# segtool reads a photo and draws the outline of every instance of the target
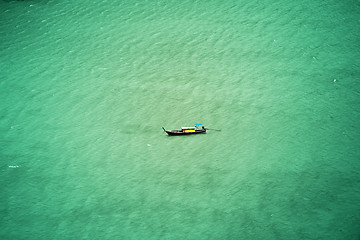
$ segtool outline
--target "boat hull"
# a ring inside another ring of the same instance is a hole
[[[206,130],[196,130],[193,132],[184,132],[176,130],[165,130],[166,133],[171,136],[187,135],[198,134],[202,134],[206,133]]]

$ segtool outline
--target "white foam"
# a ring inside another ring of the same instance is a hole
[[[19,168],[21,166],[17,165],[11,165],[7,167],[11,168]]]

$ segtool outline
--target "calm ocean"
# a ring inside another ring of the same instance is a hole
[[[113,1],[1,0],[0,8],[0,239],[79,239],[184,240],[223,239],[270,240],[314,239],[319,240],[360,239],[360,4],[359,0],[334,1],[236,0],[175,0]],[[207,134],[178,137],[167,136],[161,129],[178,129],[196,123],[222,131],[209,130]]]

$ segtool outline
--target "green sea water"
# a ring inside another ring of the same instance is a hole
[[[360,86],[360,4],[359,0],[297,1],[203,0],[85,1],[15,1],[7,0],[0,3],[0,239],[285,239],[360,239]],[[182,137],[167,136],[160,128],[177,129],[183,126],[192,126],[198,122],[220,131],[209,131],[205,134]]]

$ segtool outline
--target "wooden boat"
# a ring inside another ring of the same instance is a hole
[[[206,129],[203,125],[200,129],[201,124],[196,124],[196,126],[194,127],[182,127],[181,130],[167,130],[163,127],[164,132],[165,132],[169,135],[173,136],[174,135],[182,135],[199,134],[206,133]]]

